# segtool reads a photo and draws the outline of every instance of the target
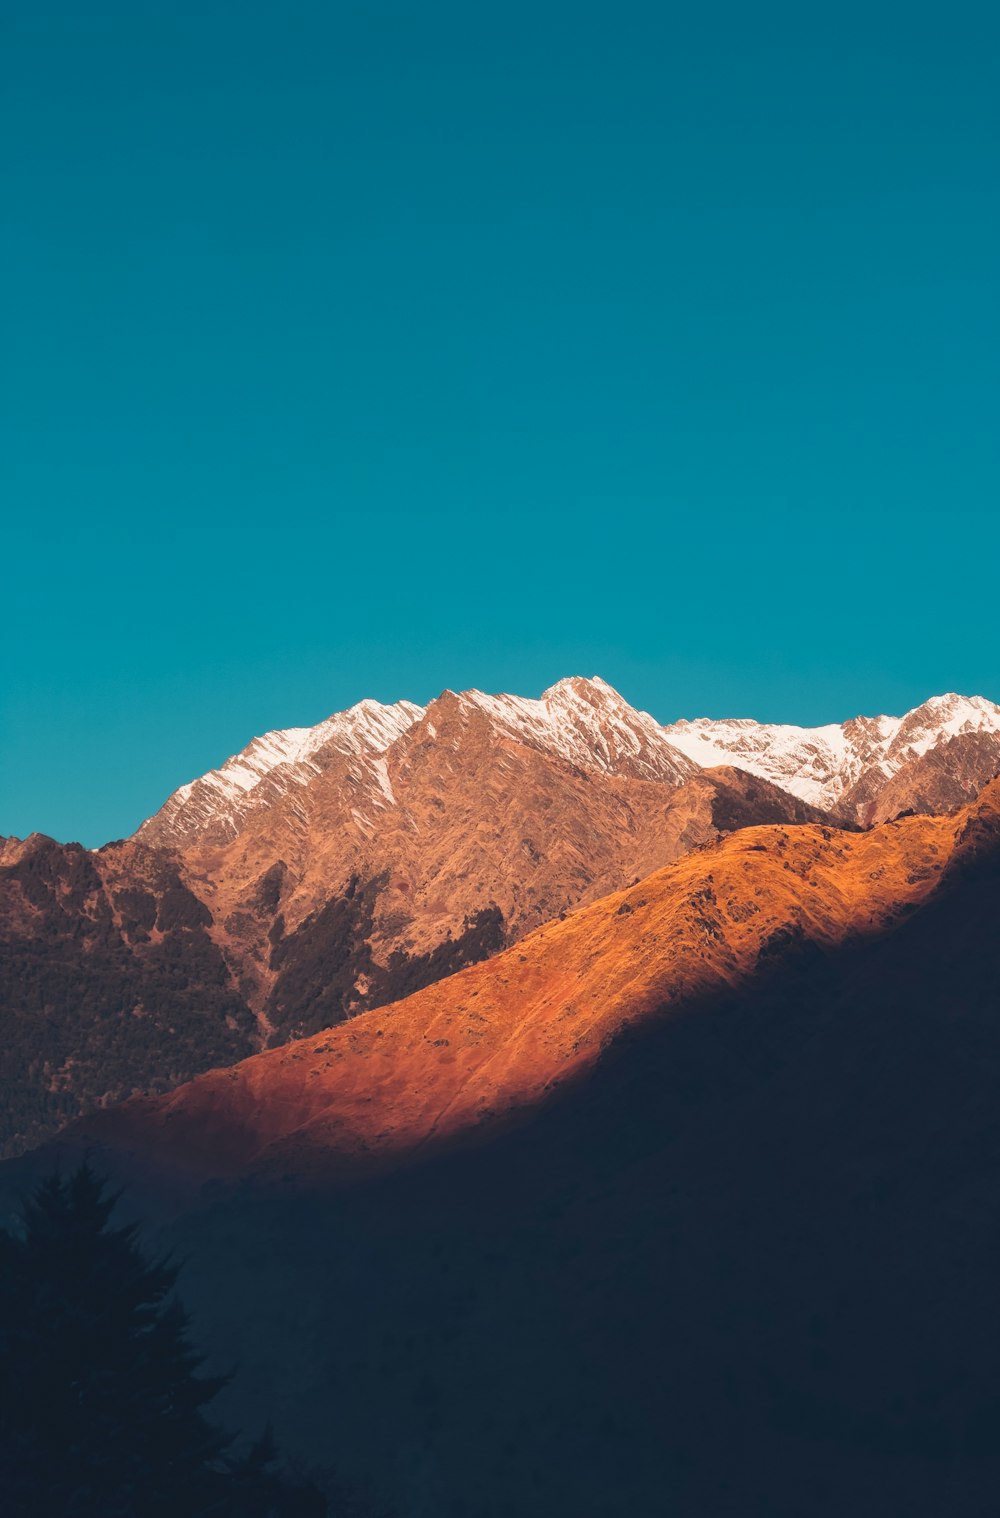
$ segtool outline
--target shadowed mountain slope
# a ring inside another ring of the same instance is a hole
[[[988,1518],[998,1490],[1000,1319],[996,1306],[1000,1048],[1000,785],[953,819],[909,818],[860,837],[812,828],[737,834],[396,1008],[395,1086],[378,1046],[390,1033],[379,1016],[199,1081],[161,1102],[131,1104],[95,1127],[105,1161],[137,1177],[169,1154],[197,1176],[254,1172],[259,1179],[205,1189],[165,1226],[164,1237],[188,1254],[192,1298],[220,1356],[241,1359],[241,1419],[270,1406],[282,1441],[320,1458],[333,1426],[353,1480],[372,1483],[400,1512],[498,1518],[505,1514],[711,1518]],[[518,1118],[492,1122],[478,1104],[485,1089]],[[545,1089],[554,1070],[575,1077]]]
[[[824,949],[883,928],[920,903],[970,848],[969,839],[996,824],[1000,781],[972,807],[950,818],[910,817],[857,836],[822,826],[748,828],[530,935],[515,947],[391,1006],[222,1071],[211,1072],[169,1095],[98,1114],[83,1129],[88,1138],[135,1144],[161,1160],[171,1155],[208,1175],[245,1172],[345,1174],[492,1123],[503,1114],[534,1105],[549,1091],[596,1060],[618,1030],[652,1015],[738,986],[770,959],[805,944]]]

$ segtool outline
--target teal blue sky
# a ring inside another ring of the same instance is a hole
[[[702,714],[813,722],[911,706],[942,689],[1000,697],[997,633],[1000,146],[996,81],[1000,11],[995,5],[705,3],[359,3],[4,0],[0,54],[3,304],[1,487],[6,503],[0,833],[43,831],[93,844],[128,832],[174,788],[270,727],[310,723],[362,697],[421,699],[469,685],[534,694],[565,673],[599,673],[663,720]]]

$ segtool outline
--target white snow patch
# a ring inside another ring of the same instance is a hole
[[[877,768],[888,780],[906,763],[962,732],[983,731],[1000,733],[1000,708],[983,698],[949,695],[932,699],[900,718],[885,715],[810,728],[779,724],[761,724],[751,719],[686,719],[663,728],[670,742],[700,765],[732,764],[769,780],[817,807],[833,807],[864,773]]]

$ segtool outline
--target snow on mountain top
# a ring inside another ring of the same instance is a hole
[[[155,816],[142,825],[138,834],[153,833],[167,839],[197,827],[220,822],[231,835],[253,804],[253,795],[265,780],[275,779],[279,772],[287,785],[304,785],[322,769],[316,758],[324,750],[374,760],[423,715],[423,708],[406,700],[387,706],[368,698],[314,726],[271,731],[258,738],[215,770],[179,788]],[[383,790],[387,782],[378,777]]]
[[[632,708],[618,692],[600,678],[567,677],[547,689],[538,700],[513,696],[493,696],[474,689],[464,693],[464,698],[486,712],[497,725],[521,741],[530,742],[582,768],[678,782],[695,773],[694,767],[669,743],[660,724],[649,714]]]
[[[966,697],[953,692],[930,699],[908,713],[897,724],[892,740],[893,746],[905,746],[917,755],[924,753],[943,739],[971,732],[1000,731],[1000,707],[980,696]]]
[[[273,731],[253,740],[244,750],[228,759],[220,768],[181,788],[178,795],[203,782],[214,782],[221,788],[248,791],[278,765],[301,766],[328,744],[342,753],[382,753],[404,731],[423,714],[423,708],[404,700],[390,707],[366,699],[314,726]]]
[[[966,697],[951,693],[930,699],[902,717],[856,717],[844,723],[805,728],[786,724],[761,724],[751,719],[700,719],[679,721],[663,729],[673,745],[701,766],[731,763],[760,775],[816,806],[832,808],[866,771],[874,770],[888,779],[906,763],[961,732],[1000,732],[1000,708],[982,697]]]
[[[879,787],[907,763],[960,733],[1000,733],[1000,707],[985,699],[949,693],[933,697],[902,717],[860,717],[810,728],[787,724],[763,724],[749,718],[681,720],[666,726],[633,707],[601,677],[570,676],[557,681],[536,699],[469,690],[460,695],[448,692],[441,697],[485,714],[500,732],[587,770],[680,785],[706,766],[733,765],[760,776],[816,806],[833,809],[856,785]],[[358,760],[358,780],[369,782],[375,809],[396,803],[386,768],[388,751],[426,712],[408,700],[389,705],[364,700],[314,726],[266,732],[215,770],[180,788],[139,831],[153,841],[176,843],[204,832],[233,837],[249,814],[291,788],[306,785],[338,754]],[[437,737],[437,725],[428,722],[427,735]]]

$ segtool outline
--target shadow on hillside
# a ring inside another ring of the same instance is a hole
[[[187,1256],[186,1293],[201,1338],[241,1368],[226,1415],[248,1426],[272,1415],[279,1441],[380,1490],[402,1518],[498,1518],[502,1515],[718,1518],[971,1518],[996,1513],[1000,1488],[1000,1188],[1000,861],[988,851],[970,860],[927,905],[882,936],[826,953],[792,939],[777,947],[745,987],[627,1033],[593,1074],[511,1131],[345,1192],[285,1196],[227,1191],[172,1224],[164,1236]]]

